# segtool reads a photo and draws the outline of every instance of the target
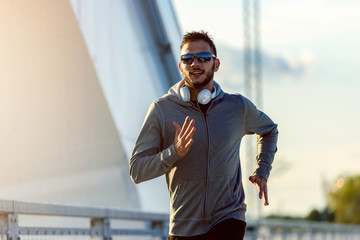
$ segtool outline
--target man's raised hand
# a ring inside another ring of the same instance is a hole
[[[194,126],[195,121],[192,119],[190,122],[190,118],[191,117],[187,116],[184,122],[182,127],[176,122],[172,122],[176,129],[176,132],[174,142],[175,149],[180,157],[182,157],[186,155],[189,149],[193,142],[192,138],[196,130]]]

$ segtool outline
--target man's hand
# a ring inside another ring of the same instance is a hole
[[[181,129],[180,125],[178,123],[174,122],[173,123],[176,129],[176,131],[174,143],[175,149],[180,157],[182,157],[186,155],[189,149],[193,142],[192,138],[195,132],[195,128],[194,125],[195,121],[193,120],[190,121],[190,117],[188,116],[187,116],[183,125]]]
[[[250,176],[249,179],[258,189],[259,191],[259,197],[261,200],[264,195],[264,204],[265,206],[269,205],[267,189],[267,181],[262,177],[258,175],[253,175],[255,176]]]

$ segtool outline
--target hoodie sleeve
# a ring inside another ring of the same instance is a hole
[[[257,134],[257,153],[256,157],[257,163],[255,169],[254,175],[259,175],[263,177],[267,180],[270,174],[271,169],[275,154],[277,150],[277,142],[278,134],[277,125],[264,113],[256,108],[256,107],[252,102],[245,98],[246,112],[245,126],[246,134]]]
[[[162,115],[160,109],[154,101],[148,111],[134,148],[130,162],[130,175],[134,183],[138,183],[158,177],[166,173],[171,169],[173,164],[180,158],[175,149],[174,144],[165,149],[162,149],[163,141],[161,122]]]

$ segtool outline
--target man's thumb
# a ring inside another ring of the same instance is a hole
[[[249,179],[252,183],[256,182],[256,178],[254,176],[250,176]]]
[[[181,130],[181,129],[180,125],[176,122],[173,122],[173,124],[176,130],[175,138],[178,136]]]

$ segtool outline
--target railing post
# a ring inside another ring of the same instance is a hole
[[[7,239],[10,240],[20,240],[19,225],[18,219],[18,215],[10,214],[6,214],[4,215],[0,215],[0,227],[6,227],[7,231]]]
[[[102,230],[102,232],[103,240],[110,240],[112,239],[110,229],[110,220],[107,218],[95,218],[91,219],[91,228],[101,228]]]
[[[168,238],[168,233],[169,229],[168,226],[165,221],[161,221],[161,220],[159,221],[151,221],[150,225],[151,229],[158,229],[162,231],[161,239],[163,240],[167,240]]]
[[[257,235],[260,227],[260,224],[258,223],[254,223],[252,224],[248,224],[246,227],[246,232],[247,238],[248,236],[250,240],[254,240],[257,239]]]
[[[168,222],[163,222],[163,233],[162,240],[167,240],[168,238],[169,231],[169,227]]]

